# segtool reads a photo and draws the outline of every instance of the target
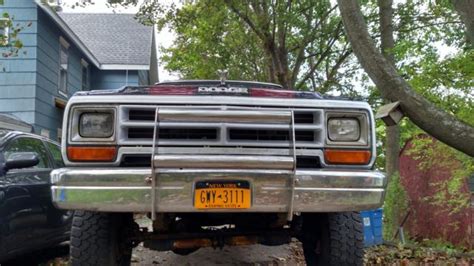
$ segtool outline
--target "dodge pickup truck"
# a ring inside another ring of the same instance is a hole
[[[133,247],[141,243],[148,248],[161,251],[170,250],[178,254],[186,255],[202,247],[215,247],[256,244],[283,245],[295,237],[302,242],[307,265],[361,265],[363,260],[363,236],[361,219],[358,211],[380,207],[383,203],[386,181],[384,174],[374,170],[376,147],[373,112],[366,102],[331,99],[314,92],[292,91],[275,84],[243,81],[196,80],[169,82],[143,87],[126,87],[116,90],[88,91],[78,92],[69,100],[64,113],[62,137],[62,154],[66,166],[51,173],[53,204],[62,209],[75,211],[71,235],[71,261],[73,265],[129,265]],[[152,221],[152,228],[140,228],[133,219],[139,215],[147,215]]]

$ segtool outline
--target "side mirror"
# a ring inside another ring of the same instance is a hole
[[[11,169],[17,169],[33,167],[39,163],[39,159],[36,153],[32,152],[18,152],[16,153],[12,153],[7,160],[5,164],[6,171],[10,170]]]

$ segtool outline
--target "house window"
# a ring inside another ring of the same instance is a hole
[[[8,45],[9,41],[9,34],[11,22],[9,18],[0,18],[0,46],[4,46]]]
[[[68,74],[68,52],[69,44],[64,38],[60,37],[60,53],[59,80],[59,93],[65,95],[63,96],[67,96]]]
[[[83,59],[81,59],[82,84],[82,90],[89,90],[89,64]]]

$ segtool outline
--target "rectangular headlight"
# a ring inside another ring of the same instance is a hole
[[[114,118],[112,113],[103,113],[89,112],[85,112],[80,115],[79,130],[79,136],[87,138],[107,138],[113,135],[114,122]]]
[[[360,139],[361,133],[360,125],[358,119],[354,118],[337,118],[336,117],[328,119],[328,138],[332,141],[356,141]]]

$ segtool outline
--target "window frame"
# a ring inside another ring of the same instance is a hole
[[[0,18],[0,29],[4,30],[2,34],[0,34],[2,38],[0,40],[0,47],[4,47],[9,45],[10,34],[11,20],[10,18],[2,18],[4,17]]]
[[[90,71],[89,64],[85,59],[81,59],[81,89],[82,91],[86,91],[90,90]],[[85,77],[84,79],[84,75],[85,73]]]
[[[64,161],[62,157],[61,146],[58,144],[51,141],[44,140],[43,142],[49,155],[50,159],[51,162],[54,169],[59,168],[65,167],[65,165]],[[51,147],[50,146],[50,145],[53,146],[58,149],[59,153],[59,154],[61,157],[61,164],[58,164],[55,158]]]
[[[58,80],[58,93],[64,97],[68,97],[68,79],[69,71],[68,73],[69,61],[69,51],[70,44],[61,36],[59,39],[59,68],[58,75],[59,73]],[[66,62],[64,63],[62,62],[64,53]]]

